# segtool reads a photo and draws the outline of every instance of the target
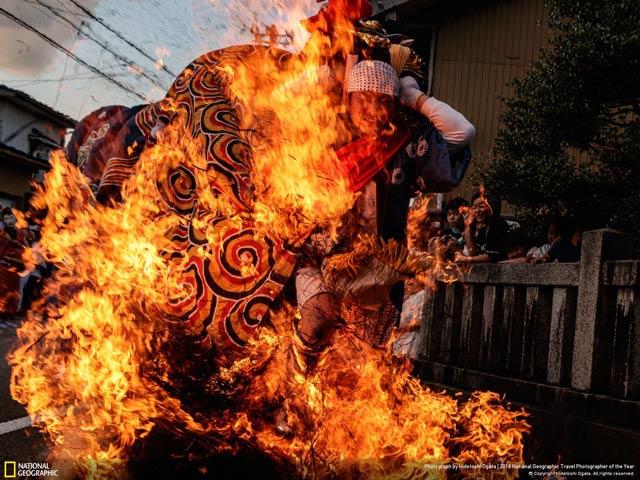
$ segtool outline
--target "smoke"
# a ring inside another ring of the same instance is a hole
[[[61,53],[37,35],[3,15],[0,16],[0,68],[13,74],[24,77],[32,77],[40,74],[45,71],[51,66]],[[35,0],[2,0],[0,4],[3,8],[68,49],[71,49],[77,33],[71,26],[63,22]],[[79,27],[82,21],[91,22],[89,18],[70,2],[59,2],[55,0],[42,0]],[[81,4],[91,11],[98,4],[100,0],[82,0]]]

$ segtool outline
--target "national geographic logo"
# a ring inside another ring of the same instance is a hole
[[[51,469],[47,463],[19,463],[15,461],[4,461],[3,475],[5,479],[19,478],[58,477],[58,469]]]
[[[16,478],[16,472],[17,470],[15,461],[5,461],[4,464],[4,477],[7,478]]]

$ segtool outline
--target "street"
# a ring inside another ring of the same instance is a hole
[[[10,370],[6,360],[6,356],[16,338],[16,331],[15,324],[0,321],[0,451],[0,462],[3,466],[5,461],[28,462],[39,462],[46,461],[47,451],[43,435],[35,428],[30,426],[30,422],[23,406],[13,400],[9,392]]]

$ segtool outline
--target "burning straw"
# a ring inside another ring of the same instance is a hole
[[[169,222],[181,220],[175,213],[160,213],[159,202],[140,178],[132,180],[123,206],[111,209],[94,203],[81,174],[57,155],[42,191],[35,196],[38,207],[48,208],[40,253],[56,265],[56,272],[47,285],[44,298],[19,330],[19,345],[11,355],[13,396],[25,405],[52,440],[52,457],[72,461],[78,477],[111,478],[122,476],[131,448],[158,426],[186,435],[208,439],[209,454],[228,453],[251,445],[285,468],[313,478],[444,478],[444,471],[425,468],[425,464],[466,463],[522,463],[523,435],[528,429],[524,412],[505,409],[496,394],[478,392],[465,400],[430,390],[409,375],[407,367],[359,339],[356,330],[347,328],[340,333],[316,374],[285,390],[286,350],[295,311],[286,307],[273,314],[272,325],[262,329],[246,350],[246,356],[227,367],[216,366],[210,358],[201,358],[184,343],[190,341],[180,324],[159,314],[167,293],[189,295],[173,280],[175,267],[162,254]],[[291,420],[302,428],[294,438],[282,438],[273,428],[273,413],[283,396],[295,399]],[[184,149],[159,145],[153,152],[184,161]],[[147,175],[146,169],[157,162],[152,153],[142,159],[137,175]]]
[[[232,98],[235,111],[214,117],[219,129],[245,133],[237,154],[249,180],[239,202],[225,173],[229,163],[211,169],[205,158],[218,137],[196,133],[206,115],[166,98],[162,106],[177,113],[154,146],[146,149],[123,188],[123,202],[108,206],[97,203],[82,173],[57,151],[43,185],[36,193],[33,206],[47,212],[39,245],[25,254],[27,264],[43,258],[55,267],[40,299],[18,331],[18,343],[8,359],[12,367],[11,392],[51,440],[51,458],[67,462],[72,476],[83,478],[126,478],[129,457],[144,461],[144,440],[163,430],[206,446],[195,453],[174,452],[176,460],[197,464],[214,455],[232,454],[248,447],[268,458],[283,474],[319,478],[445,478],[445,472],[424,465],[451,463],[522,463],[526,413],[505,408],[496,394],[478,392],[466,399],[432,391],[410,375],[406,365],[360,340],[357,328],[344,328],[314,374],[292,384],[283,379],[295,310],[285,304],[275,308],[238,356],[216,349],[215,329],[194,331],[193,322],[174,312],[186,304],[216,301],[197,297],[199,285],[188,280],[185,273],[219,257],[225,233],[253,221],[255,239],[267,234],[285,244],[296,246],[318,225],[335,234],[354,200],[345,180],[338,176],[332,147],[340,138],[341,92],[327,79],[327,88],[281,88],[302,81],[325,82],[316,66],[322,64],[324,41],[313,37],[299,56],[263,48],[246,57],[247,48],[227,48],[222,61],[204,68],[203,86],[215,90],[223,81],[226,98]],[[379,246],[378,260],[389,260],[404,271],[427,267],[426,276],[442,265],[432,259],[413,259],[399,246]],[[285,397],[291,400],[290,420],[297,425],[297,434],[289,439],[277,434],[273,426],[275,413]],[[188,208],[173,208],[159,185],[176,179]],[[349,52],[352,24],[335,25],[334,53]],[[258,268],[250,255],[241,258],[240,277],[250,285]],[[178,91],[194,72],[186,70],[171,91]],[[359,251],[342,263],[356,272]],[[195,237],[199,244],[186,255],[184,246]],[[511,478],[514,472],[500,471],[493,476]]]

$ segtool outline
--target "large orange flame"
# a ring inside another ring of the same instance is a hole
[[[211,182],[225,182],[204,166],[203,145],[193,138],[180,115],[162,134],[156,146],[146,149],[123,190],[123,203],[109,207],[97,204],[83,175],[57,151],[43,187],[35,193],[34,207],[47,210],[39,245],[26,253],[25,260],[33,265],[42,257],[56,267],[41,299],[18,331],[19,342],[8,358],[12,366],[11,392],[52,440],[52,457],[69,461],[75,476],[90,478],[125,477],[125,463],[133,445],[160,425],[190,435],[215,438],[211,451],[233,451],[242,442],[252,444],[276,460],[286,459],[300,475],[318,478],[445,478],[447,470],[428,467],[451,463],[523,463],[524,412],[505,409],[495,394],[477,393],[463,401],[422,386],[401,362],[357,339],[348,329],[340,333],[320,368],[308,378],[300,378],[283,394],[286,356],[295,309],[285,306],[272,313],[271,326],[260,329],[241,359],[224,366],[193,360],[204,378],[202,390],[228,396],[232,402],[219,412],[197,412],[177,394],[180,368],[172,352],[185,338],[183,324],[166,314],[166,302],[179,302],[192,296],[191,286],[179,280],[183,259],[166,253],[173,248],[169,233],[186,221],[179,212],[169,209],[156,186],[171,167],[187,164],[195,173],[195,199],[205,210],[226,217],[228,226],[241,222],[249,213],[223,195],[212,195]],[[255,191],[250,210],[259,227],[293,244],[300,243],[317,224],[334,232],[354,200],[345,180],[336,174],[333,146],[340,142],[342,104],[339,84],[321,67],[329,56],[350,52],[353,29],[351,19],[336,16],[330,48],[324,35],[313,34],[301,53],[282,62],[282,55],[217,67],[229,84],[229,95],[237,100],[241,124],[253,149],[251,180]],[[284,394],[292,398],[291,419],[300,429],[292,439],[277,435],[272,424],[274,399]],[[210,229],[206,217],[187,220],[200,223],[209,244],[201,248],[202,257],[212,255],[221,231]],[[253,266],[248,260],[242,274],[251,277]],[[512,478],[515,472],[503,471],[497,477]]]

